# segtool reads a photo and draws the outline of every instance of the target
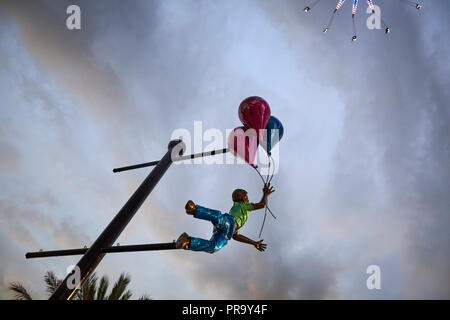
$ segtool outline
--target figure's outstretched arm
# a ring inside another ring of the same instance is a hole
[[[239,234],[239,232],[237,232],[233,235],[233,239],[237,241],[253,245],[256,249],[262,252],[263,250],[264,252],[267,247],[267,245],[263,243],[263,239],[259,241],[254,241],[248,238],[243,235]]]
[[[253,209],[254,210],[256,210],[264,208],[267,206],[267,199],[270,194],[274,192],[275,192],[274,188],[270,186],[270,183],[268,183],[264,185],[263,191],[263,195],[259,203],[252,203]]]

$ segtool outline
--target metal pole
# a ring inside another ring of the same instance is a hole
[[[69,290],[70,273],[62,282],[54,293],[50,296],[49,300],[70,300],[78,288],[82,285],[85,280],[95,269],[105,255],[101,250],[104,248],[111,247],[153,189],[170,166],[175,158],[182,155],[185,148],[184,143],[180,140],[174,140],[169,143],[168,150],[162,159],[158,163],[109,224],[80,260],[76,266],[80,272],[80,282],[78,286]]]
[[[88,250],[88,248],[80,248],[78,249],[71,249],[61,250],[45,251],[33,252],[29,252],[25,254],[26,259],[37,258],[51,257],[62,256],[81,255],[85,254]]]
[[[103,249],[102,248],[102,252],[109,253],[131,252],[148,251],[164,250],[168,250],[177,249],[176,247],[176,243],[174,242],[170,242],[172,243],[165,243],[145,244],[137,245],[119,246],[111,247]]]
[[[179,161],[193,159],[203,157],[216,155],[224,153],[226,153],[230,150],[228,148],[224,148],[224,149],[213,150],[208,152],[204,152],[195,154],[187,155],[179,157],[176,159],[173,160],[175,161]],[[149,162],[128,166],[124,167],[114,168],[113,171],[115,173],[130,170],[146,167],[151,166],[157,165],[159,161],[151,161],[153,162]]]
[[[145,167],[157,165],[159,162],[159,160],[156,161],[154,161],[140,164],[124,167],[118,168],[114,168],[113,171],[114,173],[121,172],[123,171],[136,169]]]
[[[174,241],[169,243],[156,243],[150,244],[130,245],[118,246],[103,248],[99,251],[102,253],[113,253],[128,252],[151,251],[168,250],[177,249]],[[27,252],[25,256],[27,259],[36,258],[40,258],[62,256],[81,255],[86,253],[90,248],[79,248],[77,249],[56,250],[50,251]]]

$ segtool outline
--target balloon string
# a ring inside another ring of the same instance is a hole
[[[255,167],[251,166],[257,173],[261,179],[264,185],[267,183],[264,179],[264,178],[259,171]],[[274,163],[273,169],[273,173],[271,175],[270,179],[267,181],[270,183],[274,175],[275,171],[275,163],[272,157],[270,157]],[[274,216],[274,219],[275,217],[272,212],[271,214]],[[269,211],[271,212],[270,208]]]
[[[261,174],[260,173],[257,169],[253,167],[260,177],[262,180],[264,184],[265,182],[265,181]],[[268,210],[275,219],[276,219],[275,215],[274,215],[268,206],[266,206]]]
[[[269,156],[268,161],[269,159],[268,164],[268,172],[267,176],[266,183],[267,184],[269,180],[270,170],[271,163],[270,158]]]
[[[267,208],[268,209],[266,205],[264,216],[263,223],[260,230],[259,235],[258,237],[261,238],[261,235],[265,224],[267,212]]]
[[[274,177],[275,171],[275,162],[271,156],[270,157],[271,161],[272,159],[273,165],[273,170],[270,180],[268,182],[270,183],[271,182],[273,177]]]
[[[268,206],[266,206],[264,216],[263,223],[260,230],[259,237],[260,239],[261,237],[261,235],[265,224],[267,213],[268,210],[271,215],[272,215],[274,219],[277,219],[275,215],[272,212]]]
[[[269,164],[271,160],[273,162],[273,166],[271,167],[273,167],[271,175],[269,180],[268,181],[269,184],[272,180],[274,176],[275,172],[275,163],[274,159],[273,159],[270,154],[269,159]],[[266,208],[275,220],[276,219],[277,219],[276,217],[268,206],[267,204]]]
[[[275,220],[276,219],[278,218],[276,217],[268,206],[266,206],[266,208]]]
[[[253,167],[256,171],[265,185],[271,182],[272,179],[275,173],[275,162],[271,156],[268,157],[269,160],[268,171],[267,179],[265,181],[264,179],[260,172],[254,167]],[[267,214],[267,210],[271,214],[274,219],[277,219],[269,207],[268,204],[266,204],[264,216],[262,225],[258,237],[261,238],[261,235],[264,228]],[[272,161],[274,165],[272,167],[272,173],[270,172],[271,163]]]
[[[266,203],[266,207],[265,209],[263,222],[261,227],[259,235],[259,240],[261,237],[261,236],[263,229],[265,225],[265,221],[266,221],[268,207]],[[266,182],[267,185],[269,181],[270,172],[270,168],[271,164],[270,157],[268,159],[268,172]]]
[[[258,168],[252,166],[252,169],[253,167],[258,174],[262,180],[262,181],[265,185],[265,180],[264,179],[260,172],[256,169]]]
[[[262,226],[260,230],[259,237],[259,239],[262,233],[262,229],[263,230],[266,218],[267,209],[267,205],[266,207],[265,214],[264,213],[264,218]],[[266,182],[261,174],[257,169],[258,168],[256,168],[252,166],[258,174],[262,181],[264,185],[265,183],[266,185]]]

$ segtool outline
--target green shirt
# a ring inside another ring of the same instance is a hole
[[[248,219],[248,213],[253,210],[253,205],[249,203],[238,202],[234,202],[233,206],[230,210],[229,214],[234,217],[237,224],[237,228],[240,229]]]

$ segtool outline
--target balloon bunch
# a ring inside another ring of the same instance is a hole
[[[282,137],[284,130],[280,121],[275,117],[271,115],[271,110],[269,104],[261,97],[253,96],[245,99],[240,103],[238,114],[243,125],[236,128],[228,135],[228,147],[231,153],[240,158],[253,167],[261,178],[264,184],[270,183],[273,177],[275,170],[270,174],[270,167],[272,162],[275,166],[273,158],[271,156],[272,147],[276,145]],[[261,175],[255,162],[255,158],[259,143],[266,150],[269,161],[269,168],[266,180]],[[277,219],[268,206],[266,208],[263,223],[259,236],[260,238],[268,210],[275,219]]]

